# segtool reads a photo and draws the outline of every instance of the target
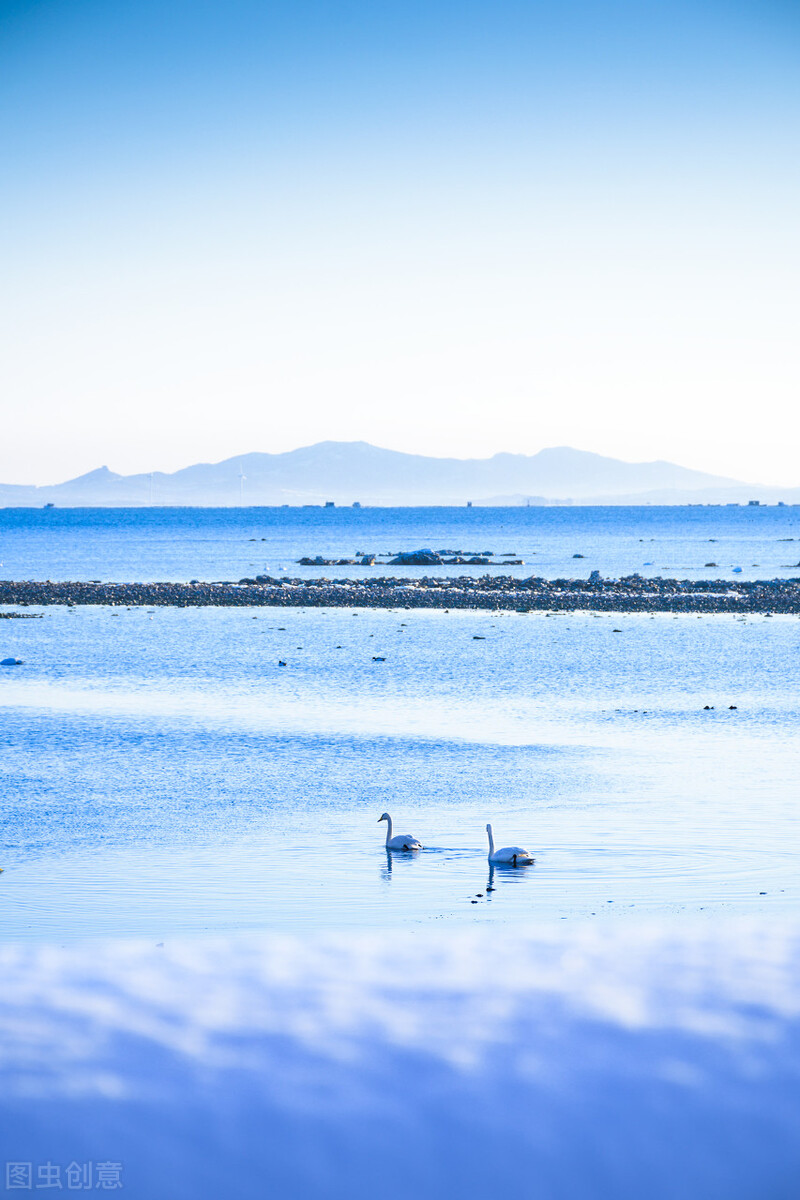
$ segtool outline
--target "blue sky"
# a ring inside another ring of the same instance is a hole
[[[800,484],[786,425],[794,419],[800,374],[796,349],[800,192],[800,9],[787,3],[571,2],[360,3],[43,0],[39,3],[0,3],[0,214],[3,437],[0,480],[50,482],[106,462],[117,471],[164,469],[254,449],[279,450],[325,438],[361,438],[400,449],[465,456],[567,443],[631,459],[662,457],[754,480]]]

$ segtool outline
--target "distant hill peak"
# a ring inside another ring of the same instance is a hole
[[[94,469],[60,486],[67,486],[77,484],[103,484],[109,481],[122,479],[124,477],[110,470],[108,466],[105,465]]]

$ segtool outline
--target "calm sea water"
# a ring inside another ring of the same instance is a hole
[[[68,939],[85,936],[270,929],[633,919],[641,915],[703,920],[715,914],[785,913],[796,905],[800,888],[796,783],[800,769],[800,621],[790,617],[557,615],[414,611],[237,609],[98,609],[44,609],[41,620],[0,621],[0,656],[17,655],[25,665],[1,670],[0,939]],[[492,820],[498,841],[526,845],[537,855],[535,868],[488,872],[484,827]],[[386,856],[378,818],[385,809],[427,848],[417,856]],[[126,531],[108,526],[96,544],[126,553]],[[243,514],[212,544],[241,541]],[[88,531],[79,516],[70,545],[86,544]],[[772,535],[794,516],[769,513]],[[50,561],[46,573],[57,578],[64,568]]]
[[[503,569],[517,575],[586,577],[594,568],[611,577],[633,573],[699,578],[787,578],[800,572],[800,507],[516,508],[321,509],[315,508],[139,509],[0,509],[0,578],[122,581],[235,579],[257,573],[347,577],[372,576],[382,568],[300,568],[295,563],[301,556],[352,557],[358,552],[382,554],[425,547],[470,552],[511,553],[524,559],[522,566]],[[434,568],[436,572],[481,575],[487,567]],[[392,573],[413,576],[431,573],[432,568],[392,568]]]

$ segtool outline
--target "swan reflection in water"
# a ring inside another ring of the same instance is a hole
[[[487,883],[484,890],[485,900],[491,901],[499,889],[499,885],[505,886],[516,883],[520,883],[531,874],[514,867],[512,864],[497,864],[489,863]],[[419,864],[419,856],[401,852],[393,852],[389,849],[385,850],[386,860],[381,866],[380,871],[381,878],[387,882],[391,882],[394,871],[398,871],[402,874],[405,870],[410,869]]]
[[[530,873],[522,871],[510,864],[496,864],[489,862],[488,879],[485,891],[487,901],[491,901],[498,890],[498,885],[502,879],[503,886],[515,883],[522,883],[526,878],[530,877]]]
[[[402,872],[406,867],[410,867],[418,861],[418,857],[403,851],[397,852],[387,848],[385,849],[386,861],[381,867],[381,878],[387,881],[391,880],[393,870],[397,869]]]

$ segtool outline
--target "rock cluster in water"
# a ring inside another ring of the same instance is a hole
[[[178,583],[131,583],[0,581],[0,605],[223,606],[255,606],[502,609],[521,611],[697,612],[780,613],[800,614],[800,580],[728,581],[697,581],[631,576],[615,579],[521,579],[503,574],[478,577],[423,578],[414,580],[386,577],[368,579],[280,578],[261,576],[233,581]]]
[[[305,556],[297,560],[298,565],[307,566],[343,566],[348,565],[371,566],[377,565],[394,566],[484,565],[498,565],[502,566],[523,565],[523,560],[512,554],[506,553],[499,556],[499,562],[493,551],[488,550],[477,553],[443,549],[437,551],[427,548],[413,551],[405,551],[383,556],[384,562],[378,563],[378,555],[357,551],[355,558],[326,559],[319,555],[313,557]]]

